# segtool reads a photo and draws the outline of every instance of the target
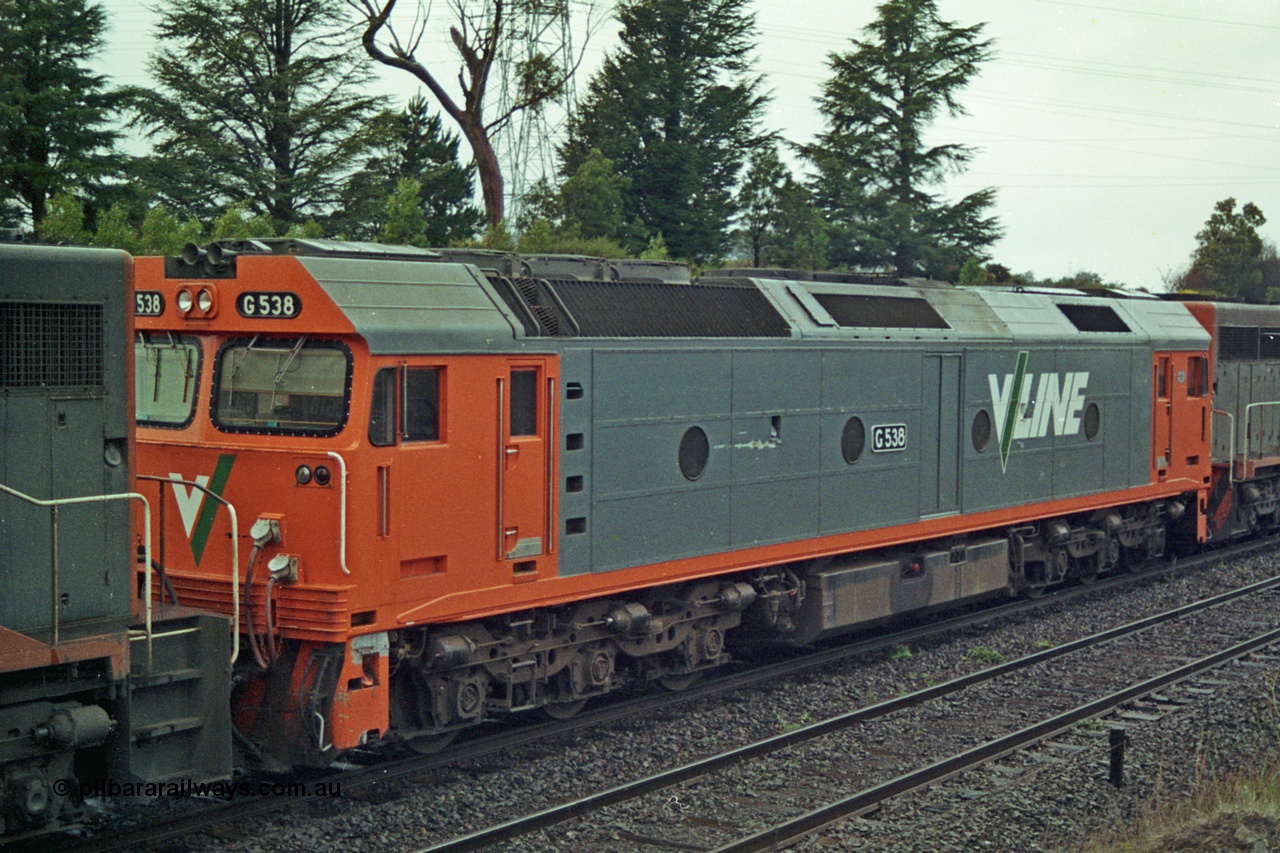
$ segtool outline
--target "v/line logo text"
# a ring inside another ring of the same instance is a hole
[[[1051,434],[1061,436],[1078,434],[1090,375],[1089,371],[1058,373],[1041,373],[1038,378],[1027,373],[1028,351],[1019,352],[1014,374],[988,374],[989,386],[994,413],[995,428],[1000,449],[1002,471],[1006,466],[1012,443],[1015,439],[1043,438]]]

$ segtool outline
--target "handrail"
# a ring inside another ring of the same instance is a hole
[[[231,525],[231,567],[232,609],[232,649],[230,659],[233,665],[239,653],[239,615],[240,611],[238,549],[238,517],[234,506],[220,495],[200,483],[181,479],[175,476],[165,477],[137,474],[136,479],[156,482],[160,484],[159,493],[162,508],[164,501],[164,483],[177,484],[198,489],[227,508]],[[146,589],[147,610],[150,614],[151,591],[150,580],[152,571],[149,551],[150,537],[150,529],[148,520],[147,540]],[[161,537],[165,536],[162,529]]]
[[[1246,477],[1248,472],[1249,442],[1249,437],[1250,417],[1254,408],[1270,406],[1280,406],[1280,401],[1266,401],[1247,404],[1245,410],[1244,433],[1244,450],[1242,463],[1243,473]],[[1260,459],[1262,454],[1260,447]]]
[[[1211,414],[1224,416],[1229,419],[1230,427],[1229,454],[1229,484],[1233,485],[1236,481],[1235,474],[1235,444],[1236,434],[1234,420],[1234,415],[1230,412],[1216,408],[1211,410]]]
[[[148,568],[145,579],[145,630],[148,642],[148,669],[151,662],[152,627],[150,566],[151,514],[149,503],[140,493],[131,492],[47,500],[35,498],[3,484],[0,484],[1,491],[33,505],[51,508],[51,559],[52,603],[51,646],[57,646],[60,639],[59,635],[58,542],[58,508],[63,506],[107,502],[119,500],[137,500],[142,503],[144,512],[144,555]]]
[[[351,574],[347,564],[347,515],[348,497],[347,466],[343,457],[335,451],[328,451],[327,456],[337,461],[339,468],[339,474],[341,483],[340,490],[340,567],[346,576]]]

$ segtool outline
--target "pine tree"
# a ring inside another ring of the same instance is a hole
[[[878,7],[878,15],[850,51],[829,57],[834,76],[824,85],[819,107],[827,128],[804,152],[816,169],[815,193],[832,226],[831,263],[876,268],[891,266],[902,276],[924,275],[951,278],[969,255],[981,255],[1001,234],[995,219],[987,215],[996,198],[994,189],[984,189],[950,204],[935,190],[947,174],[962,171],[973,155],[973,149],[959,144],[926,145],[925,130],[941,114],[956,116],[965,111],[956,97],[992,54],[991,41],[981,39],[983,25],[963,27],[941,19],[934,0],[888,0]]]
[[[141,93],[140,114],[156,144],[147,175],[161,199],[178,213],[208,217],[232,201],[247,200],[253,210],[287,226],[330,213],[347,178],[354,172],[376,142],[374,118],[385,100],[365,94],[362,88],[372,77],[350,36],[343,0],[166,0],[161,4],[160,51],[152,56],[149,67],[161,90]]]
[[[722,256],[728,245],[730,220],[734,212],[732,192],[748,153],[760,142],[756,131],[767,97],[751,67],[756,25],[747,0],[631,0],[620,4],[621,46],[590,82],[587,95],[570,126],[568,142],[561,149],[563,175],[573,175],[595,148],[613,162],[618,173],[632,182],[624,197],[624,220],[639,219],[648,231],[660,233],[673,256],[703,261]]]
[[[82,196],[91,195],[97,182],[119,171],[120,160],[113,150],[121,134],[113,127],[113,114],[123,107],[127,96],[120,90],[108,89],[106,77],[92,73],[87,65],[102,47],[107,18],[100,5],[90,5],[84,0],[0,0],[0,198],[17,200],[38,232],[51,196],[69,190]]]
[[[789,172],[781,161],[776,146],[765,146],[753,153],[737,197],[739,236],[751,258],[751,267],[760,267],[765,263],[766,245],[775,232],[780,201],[779,194],[784,181],[789,177]]]
[[[444,246],[473,237],[484,222],[484,215],[474,204],[474,165],[459,163],[460,138],[444,129],[439,115],[431,114],[427,99],[419,95],[412,98],[402,112],[381,116],[380,145],[376,155],[368,160],[360,173],[345,188],[339,213],[334,220],[335,231],[353,239],[371,239],[379,233],[388,215],[388,199],[399,192],[401,182],[409,178],[418,185],[418,204],[425,219],[424,245]]]

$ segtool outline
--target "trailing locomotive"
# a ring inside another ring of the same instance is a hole
[[[134,521],[143,529],[145,501],[133,489],[132,260],[123,252],[0,246],[0,589],[0,769],[0,836],[27,835],[66,827],[78,821],[83,787],[98,782],[161,783],[174,778],[197,781],[228,775],[231,757],[228,705],[229,633],[226,618],[157,604],[134,593]]]
[[[932,282],[829,275],[803,280],[734,272],[692,283],[664,265],[621,270],[596,261],[437,252],[326,241],[262,240],[188,247],[182,257],[138,259],[138,464],[167,505],[162,565],[183,604],[240,617],[245,648],[237,663],[236,723],[258,757],[288,764],[328,762],[354,746],[395,740],[428,750],[488,716],[536,708],[561,716],[628,680],[653,680],[675,690],[726,660],[729,640],[805,643],[902,614],[1091,578],[1167,550],[1275,522],[1277,485],[1266,475],[1280,441],[1251,433],[1224,451],[1212,389],[1214,333],[1225,314],[1168,301],[960,289]],[[235,538],[220,501],[234,506],[250,531]],[[242,570],[213,555],[230,545]]]

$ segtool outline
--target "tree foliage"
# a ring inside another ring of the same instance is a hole
[[[37,232],[46,213],[46,203],[56,193],[70,191],[90,196],[99,181],[118,172],[121,159],[113,150],[121,134],[112,121],[127,97],[121,90],[108,88],[106,77],[92,73],[87,65],[102,47],[107,18],[101,6],[83,0],[0,0],[0,198],[18,200]]]
[[[400,192],[402,181],[411,180],[418,186],[418,205],[424,218],[423,245],[443,246],[472,237],[484,222],[483,213],[473,205],[473,164],[463,165],[458,161],[459,137],[443,130],[441,117],[430,113],[427,99],[415,95],[401,113],[387,113],[379,118],[381,143],[375,153],[345,188],[339,212],[333,219],[333,231],[351,239],[372,240],[382,229],[389,215],[388,198]]]
[[[1211,293],[1252,302],[1264,301],[1267,296],[1268,283],[1266,273],[1269,269],[1264,252],[1265,246],[1256,229],[1267,221],[1262,211],[1252,203],[1246,203],[1237,211],[1235,198],[1227,198],[1216,203],[1212,214],[1196,237],[1197,246],[1193,254],[1190,268],[1178,283],[1178,289]]]
[[[925,131],[938,116],[964,114],[957,96],[992,54],[991,41],[981,39],[983,25],[962,27],[940,18],[934,0],[887,0],[878,7],[878,15],[848,52],[830,55],[833,77],[825,83],[818,104],[827,128],[804,152],[816,169],[815,193],[832,226],[831,263],[874,268],[892,266],[901,275],[952,277],[967,257],[980,254],[1001,235],[995,220],[987,214],[995,199],[995,189],[985,189],[950,204],[935,190],[948,174],[962,171],[974,154],[971,148],[958,144],[926,144]]]
[[[148,65],[161,89],[140,94],[139,114],[155,144],[155,157],[149,161],[148,176],[158,194],[170,207],[187,215],[206,216],[230,202],[245,200],[253,210],[288,226],[328,214],[340,195],[343,184],[376,142],[374,118],[384,101],[361,90],[372,77],[349,38],[342,0],[163,0],[158,35],[162,46]]]
[[[791,175],[781,161],[776,146],[759,147],[751,156],[736,201],[738,211],[739,235],[751,260],[751,266],[759,268],[765,263],[766,244],[775,236],[779,224],[780,195],[784,181]]]
[[[789,169],[783,164],[775,146],[769,145],[758,149],[753,153],[737,197],[740,248],[750,257],[751,266],[814,270],[827,268],[826,256],[829,240],[826,224],[820,211],[816,209],[810,191],[793,177]]]
[[[767,98],[751,66],[756,25],[747,0],[628,0],[620,4],[621,45],[591,81],[584,101],[570,125],[568,142],[561,149],[564,175],[573,175],[597,148],[631,184],[624,196],[624,221],[641,220],[650,231],[660,233],[674,256],[702,260],[719,257],[727,249],[729,224],[734,210],[732,194],[747,154],[760,143],[756,130]]]
[[[443,64],[451,75],[454,69],[437,57],[418,55],[430,21],[430,6],[420,2],[414,21],[403,37],[390,22],[400,0],[346,0],[366,25],[361,40],[366,53],[377,62],[407,72],[426,86],[443,110],[457,124],[471,148],[480,179],[482,196],[490,228],[501,226],[505,216],[504,178],[492,140],[520,111],[541,109],[566,88],[574,69],[564,69],[534,43],[527,44],[529,54],[517,65],[517,91],[509,94],[505,109],[494,114],[484,108],[500,53],[512,27],[518,30],[531,19],[563,13],[566,0],[532,3],[521,0],[444,0],[449,17],[449,36],[463,67],[457,73],[460,100],[447,88],[438,68]],[[586,2],[588,33],[594,3]],[[550,45],[551,53],[558,53],[562,45]]]
[[[389,244],[423,246],[430,245],[426,235],[428,225],[427,218],[422,209],[420,198],[422,187],[421,183],[411,178],[401,178],[386,204],[386,213],[383,224],[377,235],[377,242]]]

